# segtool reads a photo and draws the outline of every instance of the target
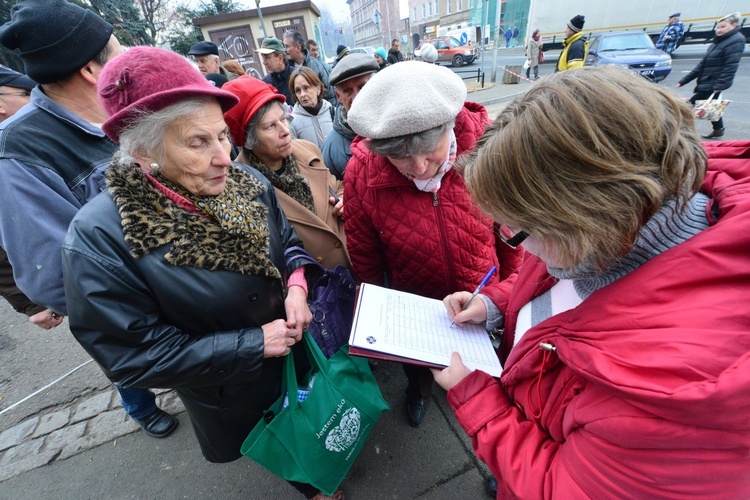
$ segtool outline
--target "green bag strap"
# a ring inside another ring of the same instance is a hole
[[[310,333],[306,331],[303,335],[303,340],[306,352],[311,364],[311,368],[315,369],[324,374],[328,374],[328,360],[312,337]],[[293,354],[290,352],[284,359],[285,368],[284,374],[285,380],[282,380],[282,385],[287,391],[290,406],[298,403],[298,384],[297,380]]]

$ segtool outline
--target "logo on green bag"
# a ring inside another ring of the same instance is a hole
[[[325,445],[326,449],[330,451],[339,452],[346,450],[356,442],[359,434],[361,422],[361,415],[357,408],[353,407],[346,410],[341,417],[341,420],[337,426],[331,429],[326,438]],[[342,410],[340,405],[338,411]]]

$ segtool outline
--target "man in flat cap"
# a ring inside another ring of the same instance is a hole
[[[200,72],[205,76],[212,73],[218,73],[223,75],[228,81],[237,78],[238,75],[229,71],[221,65],[219,55],[218,46],[212,42],[208,41],[203,41],[195,44],[190,48],[188,55],[192,56]]]
[[[352,155],[350,145],[356,134],[349,126],[347,122],[347,115],[355,98],[359,92],[370,79],[379,69],[378,61],[368,54],[354,53],[342,59],[331,72],[330,82],[334,89],[339,103],[335,110],[333,129],[328,135],[322,149],[324,163],[338,180],[342,180],[347,162]]]
[[[10,50],[17,50],[28,75],[39,84],[31,92],[30,103],[0,125],[0,230],[0,244],[7,252],[18,287],[35,303],[47,307],[58,320],[68,313],[62,275],[61,249],[69,224],[79,209],[103,189],[105,171],[117,146],[107,139],[100,126],[108,117],[99,100],[96,85],[104,65],[122,52],[111,25],[91,11],[63,0],[19,0],[11,9],[9,21],[0,27],[0,43]],[[126,412],[137,421],[149,436],[165,437],[177,427],[177,421],[156,406],[154,394],[146,388],[118,388]]]
[[[287,59],[285,47],[282,41],[274,37],[268,37],[263,40],[260,48],[255,51],[261,55],[263,64],[268,74],[261,80],[275,87],[279,93],[283,94],[286,98],[286,103],[292,107],[295,103],[289,87],[289,82],[290,76],[295,66],[293,62]]]
[[[663,29],[655,45],[657,49],[663,50],[669,54],[672,54],[676,48],[684,33],[684,24],[679,21],[681,13],[678,12],[671,15],[668,20],[668,24]]]
[[[556,72],[583,67],[588,52],[589,46],[582,30],[584,25],[585,19],[583,15],[576,15],[566,24],[566,38],[562,41],[563,47],[557,63]]]

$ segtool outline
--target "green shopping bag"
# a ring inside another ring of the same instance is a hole
[[[286,480],[311,484],[329,496],[333,494],[345,477],[382,412],[390,408],[384,400],[365,358],[350,357],[346,348],[339,349],[333,357],[327,360],[307,331],[303,340],[312,367],[310,375],[315,374],[313,389],[304,401],[299,401],[293,356],[286,355],[281,397],[265,412],[264,417],[249,434],[241,448],[241,453]],[[288,395],[289,406],[282,409],[285,390]]]

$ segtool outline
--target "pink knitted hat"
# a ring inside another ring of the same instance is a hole
[[[117,144],[122,129],[131,123],[140,111],[157,111],[188,98],[197,97],[216,97],[224,113],[238,103],[237,97],[212,85],[205,77],[182,56],[164,49],[153,47],[134,47],[106,64],[99,78],[99,98],[105,110],[110,117],[102,126],[103,132]]]

